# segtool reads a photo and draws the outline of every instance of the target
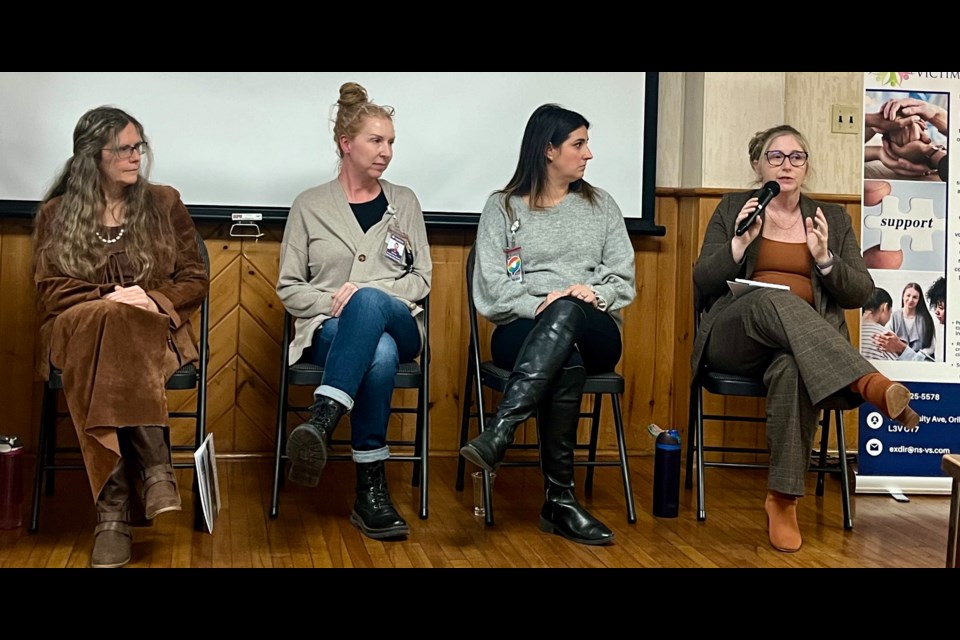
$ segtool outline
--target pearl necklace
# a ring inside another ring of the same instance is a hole
[[[95,233],[96,237],[102,242],[106,244],[112,244],[118,242],[123,235],[125,231],[125,227],[121,225],[119,232],[116,237],[110,238],[109,235],[106,238],[101,235],[98,230]]]

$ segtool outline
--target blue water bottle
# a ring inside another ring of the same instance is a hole
[[[669,518],[678,517],[681,461],[681,446],[679,432],[675,429],[660,431],[656,437],[654,471],[653,494],[653,515],[657,517]]]

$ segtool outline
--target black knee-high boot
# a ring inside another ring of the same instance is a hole
[[[526,338],[505,388],[495,416],[489,422],[482,433],[461,448],[460,452],[466,459],[485,470],[492,471],[500,464],[508,447],[513,441],[517,427],[535,412],[540,401],[546,394],[557,373],[567,360],[576,340],[581,336],[586,319],[586,313],[573,300],[559,299],[549,305]]]
[[[545,532],[554,533],[575,542],[590,545],[601,545],[613,542],[614,533],[583,508],[574,497],[574,456],[582,396],[586,374],[582,365],[563,369],[557,378],[550,395],[541,402],[538,415],[538,437],[540,444],[541,467],[545,481],[545,498],[540,517],[540,529]]]

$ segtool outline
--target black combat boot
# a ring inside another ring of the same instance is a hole
[[[524,341],[494,417],[489,420],[482,433],[465,444],[460,450],[460,455],[486,471],[494,471],[502,460],[508,447],[513,441],[517,427],[535,412],[541,399],[547,392],[553,379],[569,356],[585,325],[586,313],[572,300],[558,299],[548,306]]]
[[[563,369],[558,376],[551,393],[540,405],[537,424],[540,447],[541,468],[545,479],[545,498],[540,517],[540,530],[550,533],[554,533],[577,543],[589,545],[603,545],[614,541],[614,533],[579,505],[574,495],[574,452],[579,421],[582,393],[586,375],[582,365]]]
[[[327,447],[333,432],[342,416],[347,412],[345,407],[334,399],[321,395],[312,406],[310,419],[297,427],[289,434],[287,445],[287,455],[290,462],[288,477],[292,482],[311,487],[318,486],[320,475],[327,461]]]
[[[408,525],[395,509],[389,496],[383,460],[369,463],[355,463],[357,480],[356,491],[357,496],[350,520],[364,535],[374,539],[382,539],[404,537],[409,534]]]

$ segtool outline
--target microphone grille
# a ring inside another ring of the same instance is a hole
[[[776,181],[769,181],[765,183],[763,188],[772,192],[774,196],[778,195],[781,189],[779,183]]]

